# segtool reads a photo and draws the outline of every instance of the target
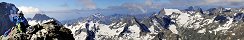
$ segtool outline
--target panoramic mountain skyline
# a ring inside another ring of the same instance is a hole
[[[197,6],[205,9],[217,7],[235,8],[239,8],[243,7],[244,1],[242,0],[1,0],[1,2],[7,2],[11,3],[16,4],[17,7],[22,11],[23,11],[26,17],[31,18],[36,14],[38,13],[42,14],[46,14],[51,17],[55,18],[59,20],[75,19],[81,17],[86,17],[93,14],[97,13],[101,13],[107,15],[116,14],[136,14],[149,13],[156,12],[163,8],[183,9],[184,9],[190,6]],[[60,15],[55,15],[58,14]],[[132,10],[134,11],[131,11]],[[153,10],[155,11],[152,11]]]
[[[0,2],[0,40],[200,40],[244,40],[243,24],[244,26],[244,1],[240,0],[49,0],[4,0]]]

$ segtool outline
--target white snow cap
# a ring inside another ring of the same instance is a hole
[[[165,13],[165,15],[171,15],[173,12],[178,13],[183,13],[178,9],[164,9]]]

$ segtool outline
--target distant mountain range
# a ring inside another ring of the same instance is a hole
[[[165,8],[160,10],[159,12],[142,14],[135,15],[125,14],[117,14],[106,16],[102,14],[104,13],[98,13],[91,15],[87,17],[83,17],[76,19],[64,21],[58,22],[60,21],[55,20],[55,18],[51,18],[44,14],[37,14],[32,18],[28,18],[28,22],[31,26],[32,27],[40,28],[44,27],[43,30],[45,31],[37,30],[38,31],[42,33],[49,33],[44,30],[51,28],[50,29],[50,31],[53,27],[54,29],[59,28],[63,30],[53,30],[55,31],[50,33],[52,33],[63,34],[58,32],[68,33],[70,37],[72,33],[73,34],[72,36],[77,40],[242,40],[244,39],[243,34],[244,17],[244,9],[242,8],[224,8],[220,7],[216,8],[211,8],[207,10],[203,10],[199,7],[192,6],[187,9],[183,10],[175,9],[167,9]],[[4,3],[0,3],[0,9],[4,9],[5,10],[0,10],[0,16],[4,16],[5,17],[0,17],[3,21],[0,21],[1,25],[0,24],[1,32],[2,32],[11,27],[4,27],[7,26],[14,26],[11,21],[9,17],[9,15],[14,14],[18,10],[16,9],[10,9],[11,7],[15,8],[16,7],[12,4]],[[2,6],[7,6],[5,5],[10,5],[9,7],[5,8]],[[13,11],[15,12],[11,12],[11,10]],[[62,36],[63,38],[63,35],[59,35]]]
[[[108,16],[105,16],[100,13],[95,14],[88,17],[83,17],[78,21],[68,25],[64,23],[67,28],[71,29],[72,33],[73,33],[76,40],[82,40],[92,38],[99,40],[130,40],[128,39],[137,40],[160,40],[164,39],[169,40],[200,40],[226,40],[226,39],[230,40],[234,40],[243,39],[242,33],[241,33],[243,21],[243,15],[242,17],[243,12],[243,8],[220,8],[222,7],[216,8],[211,8],[207,10],[203,10],[199,7],[192,6],[187,9],[183,10],[175,9],[162,9],[160,12],[136,15],[116,14]],[[86,36],[88,37],[83,37]]]

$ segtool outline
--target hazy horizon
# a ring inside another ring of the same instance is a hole
[[[1,2],[6,2],[14,4],[22,11],[23,11],[26,17],[28,18],[32,18],[36,13],[45,14],[51,17],[55,18],[59,20],[64,20],[75,19],[81,17],[86,17],[92,14],[97,13],[101,13],[105,15],[109,15],[117,13],[118,14],[138,14],[147,13],[156,12],[161,9],[164,8],[165,8],[184,9],[190,6],[196,6],[207,9],[209,8],[220,7],[237,8],[243,7],[244,1],[244,0],[1,0]]]

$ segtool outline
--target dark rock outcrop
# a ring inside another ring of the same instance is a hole
[[[15,25],[13,21],[12,23],[11,20],[10,15],[13,14],[18,14],[16,13],[20,10],[17,8],[16,8],[14,4],[3,2],[1,2],[0,5],[0,35],[3,35],[6,30],[7,32],[7,29],[9,29]]]

